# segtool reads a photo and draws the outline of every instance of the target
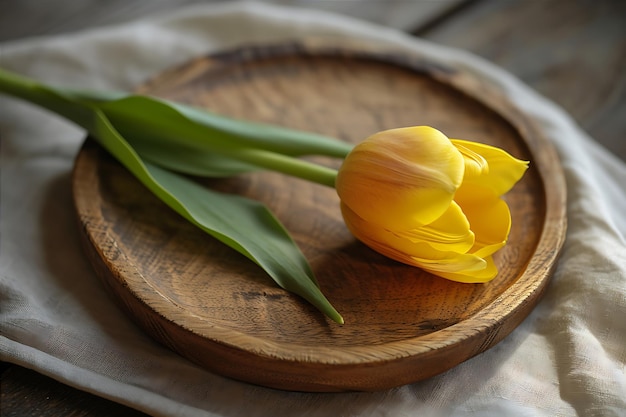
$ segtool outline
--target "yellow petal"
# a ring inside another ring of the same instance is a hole
[[[464,184],[459,189],[455,197],[455,201],[460,205],[470,223],[470,227],[475,235],[475,246],[469,251],[482,257],[490,255],[504,246],[508,238],[511,226],[511,216],[509,208],[505,201],[498,197],[491,189],[470,183]]]
[[[484,269],[486,265],[485,261],[474,255],[449,251],[438,250],[425,241],[411,240],[383,228],[378,225],[368,222],[360,217],[345,205],[341,204],[342,213],[346,224],[355,237],[374,250],[390,258],[410,265],[427,268],[431,271],[454,272]]]
[[[468,178],[478,177],[489,173],[489,166],[487,160],[483,156],[476,152],[466,146],[464,146],[456,139],[453,143],[463,156],[464,160],[465,167],[464,180]]]
[[[463,154],[465,161],[466,173],[462,183],[476,183],[490,188],[499,196],[503,195],[511,189],[521,178],[528,167],[528,162],[517,159],[512,156],[505,151],[499,148],[479,143],[455,139],[450,140],[459,150]],[[479,155],[486,162],[487,167],[481,166],[473,155]],[[476,168],[480,165],[480,169]]]
[[[442,251],[451,251],[459,253],[464,253],[470,250],[474,245],[475,240],[474,234],[470,229],[470,224],[468,220],[458,204],[453,201],[447,211],[439,218],[432,223],[418,228],[406,231],[398,231],[396,234],[413,242],[425,242],[435,249]]]
[[[336,189],[341,201],[362,218],[391,230],[404,230],[419,227],[432,222],[438,218],[448,209],[455,193],[462,181],[465,167],[461,154],[445,135],[433,128],[423,126],[388,130],[375,134],[356,146],[344,161],[337,176]]]
[[[478,271],[474,270],[468,270],[456,272],[428,271],[434,274],[453,281],[468,283],[482,283],[491,281],[497,276],[498,272],[497,268],[491,256],[489,256],[484,259],[486,265],[484,269]]]
[[[485,259],[492,255],[506,245],[506,241],[485,245],[475,245],[469,253],[479,257]]]
[[[438,251],[425,244],[421,244],[420,253],[427,257],[415,256],[411,256],[411,262],[406,263],[417,266],[429,272],[439,276],[446,277],[441,274],[467,273],[473,272],[477,273],[483,270],[487,267],[486,261],[479,257],[471,254],[461,254],[453,252]]]

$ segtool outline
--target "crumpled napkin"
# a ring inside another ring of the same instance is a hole
[[[246,43],[291,40],[314,35],[336,40],[359,40],[425,57],[476,74],[499,89],[541,128],[560,154],[567,182],[569,227],[565,246],[554,276],[542,301],[524,322],[497,346],[441,375],[384,392],[364,393],[318,394],[283,392],[238,382],[207,372],[154,342],[130,322],[107,297],[81,250],[71,202],[70,176],[73,160],[85,135],[80,130],[51,115],[22,102],[0,96],[0,126],[2,137],[0,188],[0,359],[28,367],[72,386],[127,405],[156,416],[336,416],[371,415],[382,416],[623,415],[626,411],[626,216],[626,165],[593,142],[565,113],[503,71],[469,53],[431,44],[390,29],[332,14],[254,3],[234,3],[185,9],[174,14],[77,34],[0,44],[0,66],[51,83],[88,88],[129,89],[162,70],[200,55]]]

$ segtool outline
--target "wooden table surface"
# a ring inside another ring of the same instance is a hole
[[[622,160],[626,160],[626,3],[622,0],[477,0],[473,1],[455,1],[426,19],[415,17],[415,25],[403,24],[411,34],[442,44],[468,50],[493,62],[515,75],[542,94],[562,106],[589,135]],[[0,0],[0,42],[32,36],[45,36],[116,23],[157,12],[162,12],[202,1],[198,0],[113,0],[105,2],[94,0],[60,0],[45,3],[37,0]],[[102,416],[119,415],[138,416],[144,414],[72,388],[30,370],[4,362],[1,367],[0,416]],[[389,4],[420,0],[387,0]],[[314,5],[315,1],[292,3]]]

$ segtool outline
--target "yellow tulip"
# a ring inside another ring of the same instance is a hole
[[[341,201],[341,209],[346,225],[355,237],[379,253],[401,262],[419,267],[431,273],[451,280],[463,282],[487,282],[498,274],[491,255],[506,244],[510,230],[511,218],[508,206],[501,196],[510,190],[522,177],[529,162],[518,160],[499,148],[462,140],[450,139],[436,129],[426,126],[418,126],[388,130],[375,134],[356,146],[345,159],[337,175],[336,189]]]

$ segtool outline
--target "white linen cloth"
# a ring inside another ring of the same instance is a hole
[[[383,392],[323,394],[285,392],[241,383],[207,372],[151,340],[126,317],[107,296],[81,250],[72,207],[70,181],[73,160],[84,137],[83,132],[55,116],[16,100],[0,96],[0,126],[2,137],[0,205],[0,359],[28,367],[67,384],[157,416],[571,416],[617,416],[626,414],[626,190],[626,165],[597,145],[561,110],[500,69],[468,53],[428,43],[392,29],[321,12],[259,4],[239,3],[184,9],[172,15],[71,35],[11,42],[0,45],[0,66],[51,83],[75,87],[129,89],[160,71],[191,58],[244,43],[287,40],[313,35],[336,39],[363,39],[470,71],[499,87],[519,108],[536,121],[558,150],[567,178],[569,227],[563,254],[544,298],[530,316],[499,345],[443,374],[427,380]]]

